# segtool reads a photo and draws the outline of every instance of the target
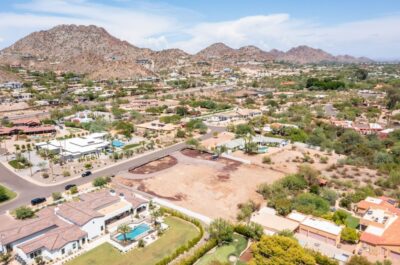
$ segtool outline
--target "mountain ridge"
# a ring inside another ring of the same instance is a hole
[[[10,46],[0,51],[0,60],[6,64],[18,63],[32,69],[45,70],[74,71],[87,74],[91,77],[116,78],[136,77],[154,75],[158,70],[176,66],[178,59],[184,57],[193,62],[201,60],[232,64],[238,61],[279,61],[302,64],[327,62],[350,63],[364,63],[373,61],[365,57],[357,58],[347,55],[334,56],[320,49],[316,49],[303,45],[291,49],[286,52],[277,50],[265,51],[253,45],[244,46],[237,49],[232,48],[222,42],[214,43],[194,54],[190,54],[180,49],[175,48],[157,51],[146,48],[140,48],[128,42],[114,37],[103,28],[93,25],[86,26],[80,25],[59,25],[50,29],[33,32],[22,38]]]

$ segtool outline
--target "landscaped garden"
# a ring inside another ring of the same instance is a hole
[[[143,248],[138,248],[123,254],[111,245],[107,243],[103,244],[71,261],[67,265],[127,265],[131,264],[138,265],[142,265],[155,264],[165,257],[170,255],[178,248],[186,244],[191,240],[200,234],[200,232],[197,227],[190,223],[176,217],[169,216],[165,218],[165,222],[170,228],[157,240],[153,243]]]
[[[230,262],[230,257],[234,257],[235,260],[237,260],[237,265],[245,265],[238,259],[241,253],[246,249],[247,245],[247,239],[240,235],[234,234],[232,242],[228,244],[220,246],[206,254],[195,264],[198,265],[210,265],[213,261],[218,261],[223,264]]]
[[[8,162],[13,168],[18,169],[23,169],[27,168],[31,166],[31,163],[28,161],[29,160],[20,154],[17,154],[16,158],[15,159]]]
[[[10,200],[16,197],[17,194],[16,193],[1,185],[0,186],[0,203]]]

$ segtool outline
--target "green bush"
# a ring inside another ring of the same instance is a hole
[[[1,202],[5,201],[9,199],[9,195],[7,194],[7,190],[2,186],[0,186],[0,202]]]
[[[234,231],[237,233],[242,235],[246,237],[257,241],[260,239],[264,232],[264,230],[262,226],[258,224],[252,222],[249,224],[239,224],[234,227]]]
[[[92,183],[93,186],[96,187],[101,187],[105,186],[108,182],[106,178],[104,177],[98,177],[94,179]]]
[[[20,208],[15,209],[15,214],[16,218],[21,220],[31,218],[34,216],[34,212],[31,208],[24,206],[18,207]]]
[[[54,201],[58,201],[58,200],[62,199],[62,194],[59,192],[53,192],[52,195],[52,197]]]

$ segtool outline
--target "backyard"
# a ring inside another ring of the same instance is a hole
[[[197,236],[199,232],[197,228],[192,224],[176,217],[166,217],[165,222],[170,228],[156,241],[150,245],[143,248],[134,249],[125,254],[120,253],[116,248],[107,243],[103,244],[96,248],[67,263],[67,265],[129,265],[127,264],[142,265],[155,264],[163,258],[173,253],[176,249],[185,244],[190,240]]]
[[[222,246],[212,250],[201,258],[196,264],[197,265],[208,265],[212,264],[213,261],[218,261],[224,264],[230,262],[229,258],[230,256],[234,256],[238,258],[242,252],[246,249],[247,245],[247,239],[240,235],[235,234],[233,242],[229,244]],[[238,259],[236,265],[243,265],[246,263],[244,263],[239,260]]]

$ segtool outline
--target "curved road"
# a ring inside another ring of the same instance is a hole
[[[101,176],[113,175],[119,172],[128,170],[133,167],[136,167],[165,156],[177,151],[181,150],[186,147],[186,143],[180,143],[137,158],[132,159],[115,165],[102,170],[100,170],[88,177],[75,179],[65,183],[52,186],[39,186],[25,180],[12,171],[0,164],[0,184],[4,184],[9,188],[18,193],[18,197],[11,201],[0,204],[0,214],[10,209],[13,209],[22,205],[29,204],[31,199],[38,197],[48,197],[54,192],[60,191],[58,192],[64,191],[64,187],[68,184],[75,184],[79,185],[90,182],[95,178]],[[225,128],[219,127],[210,127],[209,127],[212,131],[200,137],[201,140],[211,138],[214,132],[221,132],[225,131]]]

